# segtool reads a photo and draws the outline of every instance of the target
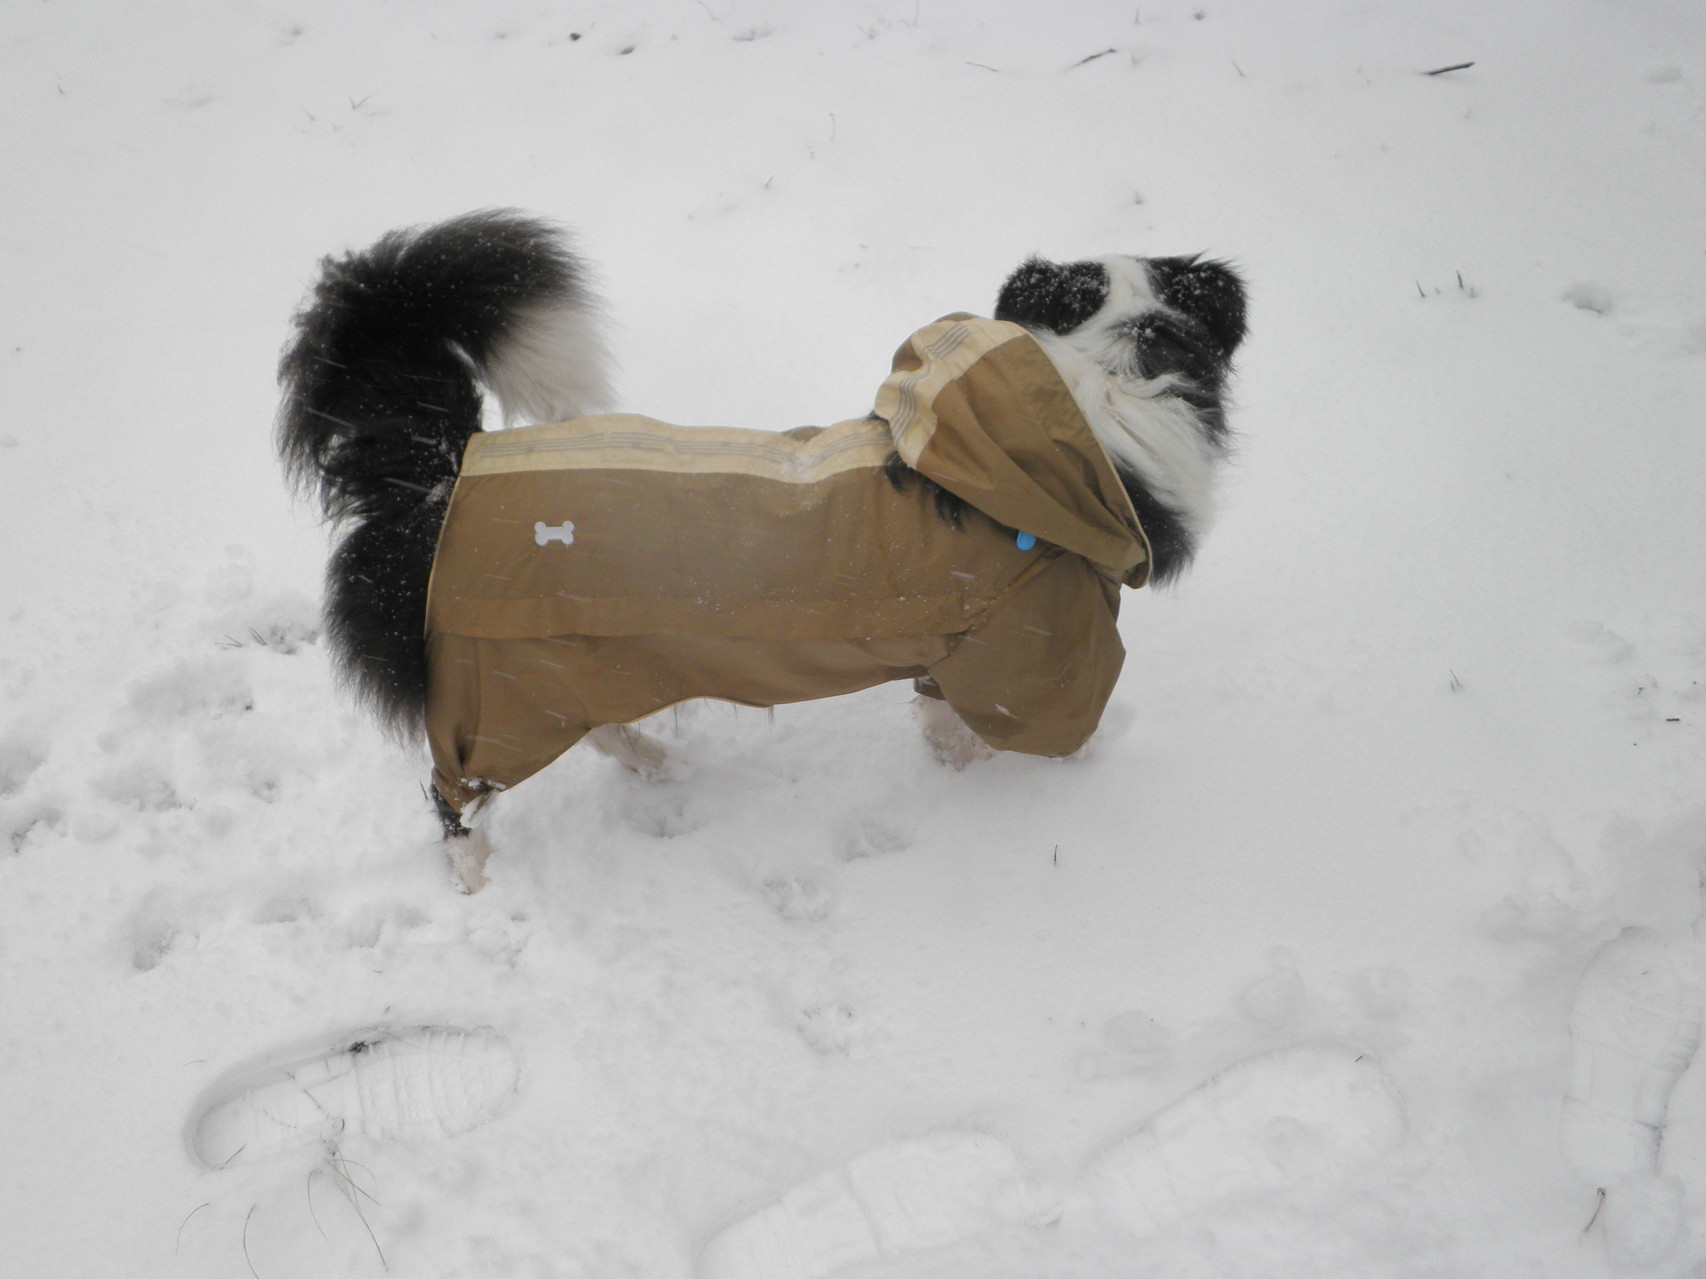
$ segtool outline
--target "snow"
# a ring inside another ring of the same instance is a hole
[[[1685,1276],[1706,1273],[1706,1070],[1681,1070],[1698,1035],[1706,702],[1706,511],[1699,405],[1706,399],[1706,14],[1682,0],[1046,4],[928,0],[211,4],[10,6],[0,24],[0,148],[6,156],[0,329],[0,1089],[0,1275],[705,1276],[702,1248],[846,1169],[902,1167],[915,1149],[1010,1151],[1035,1199],[842,1268],[860,1276]],[[284,492],[270,446],[276,352],[319,259],[400,226],[494,205],[534,209],[573,226],[611,304],[622,407],[674,421],[786,427],[861,413],[903,335],[950,309],[982,310],[1021,257],[1206,251],[1237,260],[1251,284],[1253,330],[1237,383],[1240,448],[1219,523],[1182,587],[1126,599],[1127,670],[1101,732],[1081,759],[935,765],[897,687],[766,714],[707,704],[664,720],[675,774],[650,783],[579,751],[498,806],[491,886],[471,899],[451,893],[416,755],[389,746],[336,690],[314,631],[324,533]],[[185,1133],[240,1072],[412,1027],[513,1052],[516,1095],[475,1098],[478,1127],[428,1135],[351,1122],[340,1136],[209,1169]],[[1132,1205],[1090,1203],[1085,1168],[1174,1115],[1199,1116],[1214,1160],[1298,1130],[1287,1070],[1325,1044],[1372,1062],[1403,1108],[1395,1145],[1341,1131],[1318,1149],[1368,1148],[1327,1183],[1254,1178],[1141,1231]],[[1224,1079],[1251,1079],[1271,1118],[1222,1123]],[[1631,972],[1624,936],[1665,961],[1663,980]]]

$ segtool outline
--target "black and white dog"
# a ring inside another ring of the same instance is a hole
[[[282,359],[278,445],[287,473],[298,488],[313,491],[328,518],[345,530],[329,561],[324,607],[335,664],[361,700],[401,737],[418,738],[425,718],[428,676],[423,624],[436,543],[466,443],[482,426],[481,386],[495,395],[508,421],[557,422],[607,410],[610,397],[589,272],[552,225],[513,211],[492,211],[389,234],[367,251],[329,259]],[[1172,580],[1189,564],[1211,517],[1215,477],[1230,445],[1222,401],[1233,355],[1245,335],[1245,294],[1239,276],[1225,263],[1198,258],[1112,256],[1062,265],[1031,258],[1010,275],[998,293],[994,316],[1029,330],[1046,352],[1114,464],[1150,542],[1154,582]],[[657,763],[655,748],[629,730],[595,729],[593,742],[636,768]],[[957,498],[938,490],[938,509],[950,523],[958,517]],[[895,457],[888,468],[897,486],[915,479]],[[448,835],[463,831],[440,801]]]

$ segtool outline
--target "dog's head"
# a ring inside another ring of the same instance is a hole
[[[1155,582],[1169,581],[1188,564],[1212,514],[1215,473],[1229,446],[1222,397],[1235,353],[1246,333],[1246,306],[1243,282],[1227,263],[1198,258],[1113,256],[1064,264],[1033,258],[1014,271],[1001,289],[994,316],[1030,329],[1056,366],[1118,470],[1152,546]]]
[[[1116,376],[1148,380],[1169,378],[1216,396],[1230,371],[1232,356],[1244,338],[1246,307],[1243,283],[1227,263],[1193,257],[1145,258],[1114,255],[1094,260],[1060,264],[1033,257],[1013,272],[1000,291],[994,318],[1015,322],[1031,330],[1074,339],[1072,344]]]

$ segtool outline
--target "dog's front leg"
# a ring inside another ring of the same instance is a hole
[[[927,742],[939,761],[957,770],[963,769],[972,763],[992,759],[996,752],[968,726],[945,700],[920,694],[914,700],[914,708]]]
[[[492,851],[489,837],[483,827],[469,828],[462,823],[460,815],[435,789],[429,788],[444,834],[444,842],[458,889],[465,894],[474,894],[488,883],[485,868]]]

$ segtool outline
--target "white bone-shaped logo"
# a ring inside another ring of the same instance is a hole
[[[559,527],[551,527],[540,521],[534,524],[535,544],[542,547],[553,541],[557,541],[566,546],[574,543],[574,523],[566,521]]]

